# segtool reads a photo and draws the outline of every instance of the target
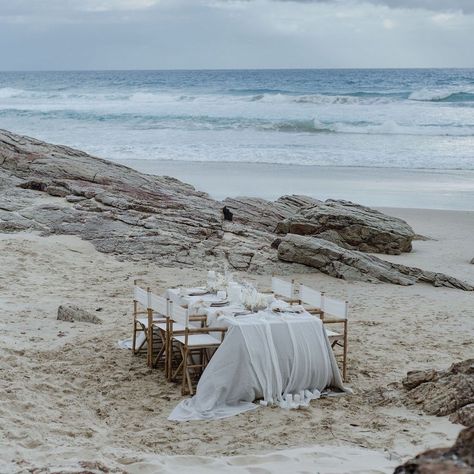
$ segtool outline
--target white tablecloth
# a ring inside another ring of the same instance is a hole
[[[200,379],[195,396],[184,400],[174,409],[168,419],[177,421],[219,419],[257,408],[253,400],[262,399],[267,402],[280,404],[288,394],[300,393],[305,390],[316,393],[323,392],[345,392],[340,373],[321,320],[309,314],[275,313],[266,311],[246,316],[235,317],[221,316],[218,321],[230,327],[223,342],[212,358]]]

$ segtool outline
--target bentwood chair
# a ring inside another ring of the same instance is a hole
[[[190,324],[191,320],[187,309],[174,303],[171,303],[170,317],[169,322],[169,329],[171,338],[169,346],[171,356],[168,369],[172,373],[171,377],[173,381],[181,374],[182,389],[182,394],[193,394],[193,378],[199,377],[209,361],[213,353],[220,345],[228,328],[222,328],[214,327],[210,328],[196,327]],[[174,373],[171,366],[173,346],[179,348],[180,358],[180,362]],[[218,339],[209,333],[221,333],[221,338]],[[175,325],[184,326],[184,330],[177,331]]]

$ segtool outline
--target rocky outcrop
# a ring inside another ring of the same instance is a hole
[[[408,461],[395,469],[394,474],[474,474],[474,425],[460,432],[457,439],[451,448],[441,448],[429,450]]]
[[[276,272],[307,271],[312,267],[338,277],[409,284],[424,280],[435,285],[469,289],[448,276],[394,265],[359,253],[349,253],[354,250],[394,253],[409,251],[414,234],[409,225],[400,220],[349,202],[339,201],[322,202],[306,196],[284,196],[273,202],[255,198],[230,198],[220,203],[191,186],[171,177],[147,175],[121,165],[63,146],[54,145],[0,130],[0,232],[36,231],[44,234],[72,234],[91,242],[99,251],[116,255],[120,259],[152,261],[161,265],[192,265],[215,266],[216,262],[229,264],[233,269],[266,273]],[[281,232],[315,234],[334,249],[333,255],[339,253],[342,257],[322,258],[323,251],[314,252],[314,247],[292,259],[283,249],[287,248],[292,237]],[[233,214],[233,221],[224,221],[222,211],[224,204]],[[290,268],[287,262],[301,262],[304,266]],[[276,250],[283,240],[285,245]]]
[[[451,421],[469,426],[474,423],[474,359],[469,359],[462,362],[453,364],[446,370],[439,371],[431,370],[408,372],[407,376],[402,382],[407,391],[407,401],[409,405],[414,404],[428,414],[439,416],[450,416]]]
[[[0,131],[0,231],[7,232],[34,230],[49,234],[74,234],[92,242],[99,251],[114,254],[121,258],[136,260],[148,259],[164,264],[188,264],[225,258],[238,269],[253,269],[262,263],[278,265],[276,253],[271,247],[272,236],[268,234],[263,238],[255,229],[235,228],[223,229],[221,204],[191,186],[171,177],[146,175],[131,169],[67,147],[48,144],[37,140]]]
[[[334,277],[349,280],[358,280],[372,282],[387,282],[405,286],[421,282],[429,283],[435,286],[442,286],[470,291],[474,290],[473,286],[449,276],[440,273],[424,271],[417,268],[391,263],[371,255],[367,255],[358,251],[348,250],[334,243],[318,238],[291,234],[287,234],[280,242],[278,246],[278,256],[281,260],[298,263],[316,268],[322,272]]]
[[[242,224],[279,234],[294,234],[315,236],[336,243],[344,248],[369,252],[392,254],[398,254],[411,251],[412,241],[415,237],[413,229],[403,220],[389,216],[378,211],[346,201],[328,200],[324,202],[305,196],[284,196],[273,202],[255,198],[229,198],[224,201],[225,205],[232,210]]]
[[[347,249],[369,252],[392,254],[398,254],[411,251],[412,247],[412,241],[415,236],[413,229],[403,220],[389,216],[373,209],[345,201],[328,200],[324,203],[318,202],[300,207],[297,212],[278,223],[276,232],[285,234],[289,233],[314,236],[331,241]]]
[[[58,310],[57,319],[60,320],[70,322],[85,322],[95,324],[102,324],[102,320],[95,315],[77,306],[73,305],[59,305]]]

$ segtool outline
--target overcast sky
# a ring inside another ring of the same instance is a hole
[[[347,67],[474,67],[474,0],[79,0],[0,0],[0,69],[5,70],[229,68]]]

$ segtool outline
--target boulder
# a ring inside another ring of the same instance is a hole
[[[293,195],[291,196],[283,196],[275,201],[269,201],[259,198],[240,197],[236,198],[227,198],[222,202],[233,212],[233,221],[253,228],[274,233],[282,220],[290,217],[304,208],[313,206],[322,202],[307,196]]]
[[[413,229],[404,221],[398,218],[386,215],[376,210],[347,201],[333,200],[328,200],[324,202],[316,202],[299,208],[297,212],[279,222],[276,228],[276,232],[285,234],[290,233],[295,234],[316,236],[336,243],[344,248],[366,252],[393,254],[399,254],[403,252],[410,252],[412,248],[412,241],[415,236]]]
[[[474,425],[460,432],[457,439],[451,448],[441,448],[428,450],[418,455],[395,469],[394,474],[474,474]]]
[[[102,324],[102,320],[95,315],[77,306],[73,305],[59,305],[58,310],[57,319],[60,320],[70,322],[83,322],[95,324]]]
[[[429,415],[444,416],[450,415],[450,420],[468,426],[474,423],[474,358],[450,365],[448,369],[439,371],[431,370],[408,372],[407,376],[402,382],[407,391],[406,401],[408,405],[416,405]]]
[[[456,288],[468,291],[473,291],[474,287],[457,279],[441,273],[424,271],[420,269],[406,266],[385,261],[372,255],[368,255],[358,251],[348,250],[336,244],[320,238],[289,234],[282,238],[278,246],[278,258],[284,261],[298,263],[314,267],[320,271],[334,277],[349,280],[355,280],[371,282],[387,282],[406,286],[421,282],[429,283],[435,286],[443,286],[451,288]]]

